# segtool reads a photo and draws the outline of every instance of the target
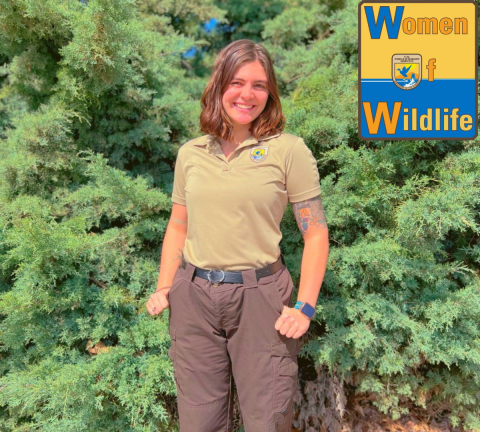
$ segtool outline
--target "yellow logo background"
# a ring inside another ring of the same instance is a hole
[[[475,7],[473,3],[444,4],[440,3],[431,4],[427,3],[398,3],[363,3],[361,14],[361,79],[391,78],[391,62],[379,61],[379,53],[391,53],[414,52],[420,53],[424,58],[425,65],[429,58],[436,58],[435,79],[450,78],[463,79],[461,78],[475,79],[476,60],[472,54],[472,46],[475,46],[475,37],[478,30],[476,20],[468,19],[468,34],[455,34],[454,25],[451,33],[447,35],[441,33],[439,29],[437,34],[418,34],[418,24],[416,33],[409,35],[403,32],[403,21],[407,18],[413,18],[417,23],[417,18],[437,18],[439,27],[441,18],[447,17],[452,19],[475,16]],[[380,7],[387,5],[391,8],[392,20],[397,6],[405,6],[400,28],[397,39],[388,39],[387,28],[383,27],[380,39],[371,39],[369,28],[365,12],[365,6],[372,6],[375,17],[378,17]],[[425,72],[422,78],[426,79]]]

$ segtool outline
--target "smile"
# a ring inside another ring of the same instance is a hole
[[[255,107],[254,105],[246,105],[234,103],[232,104],[238,109],[242,111],[249,111]]]

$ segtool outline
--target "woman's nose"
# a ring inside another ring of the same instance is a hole
[[[252,87],[250,86],[245,85],[242,90],[241,94],[243,99],[248,100],[246,99],[250,99],[253,96],[252,91]]]

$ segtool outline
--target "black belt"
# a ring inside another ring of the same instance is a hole
[[[212,283],[243,283],[242,271],[225,271],[218,269],[207,270],[196,267],[193,275],[208,280]],[[256,277],[257,281],[261,278],[275,273],[282,268],[282,264],[285,264],[282,254],[276,262],[259,269],[255,269]],[[182,255],[182,268],[185,269],[187,264]]]

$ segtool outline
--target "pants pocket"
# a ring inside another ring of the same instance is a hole
[[[290,409],[293,402],[293,397],[297,387],[298,373],[298,365],[297,356],[299,349],[299,339],[287,338],[288,339],[271,345],[271,350],[274,379],[273,404],[273,413],[284,413]]]
[[[273,282],[273,288],[275,300],[277,305],[276,309],[280,316],[283,312],[283,305],[291,307],[292,299],[294,288],[293,281],[289,272],[286,267],[279,271],[275,278]]]
[[[181,281],[181,276],[183,268],[180,266],[179,266],[174,276],[170,289],[168,293],[168,298],[170,302],[170,297],[171,293],[175,290]]]
[[[178,379],[177,367],[176,358],[176,333],[174,329],[170,329],[171,345],[171,346],[168,350],[168,354],[170,358],[172,361],[174,373],[174,379],[177,389],[177,396],[179,392],[183,394],[183,393],[179,384]]]

